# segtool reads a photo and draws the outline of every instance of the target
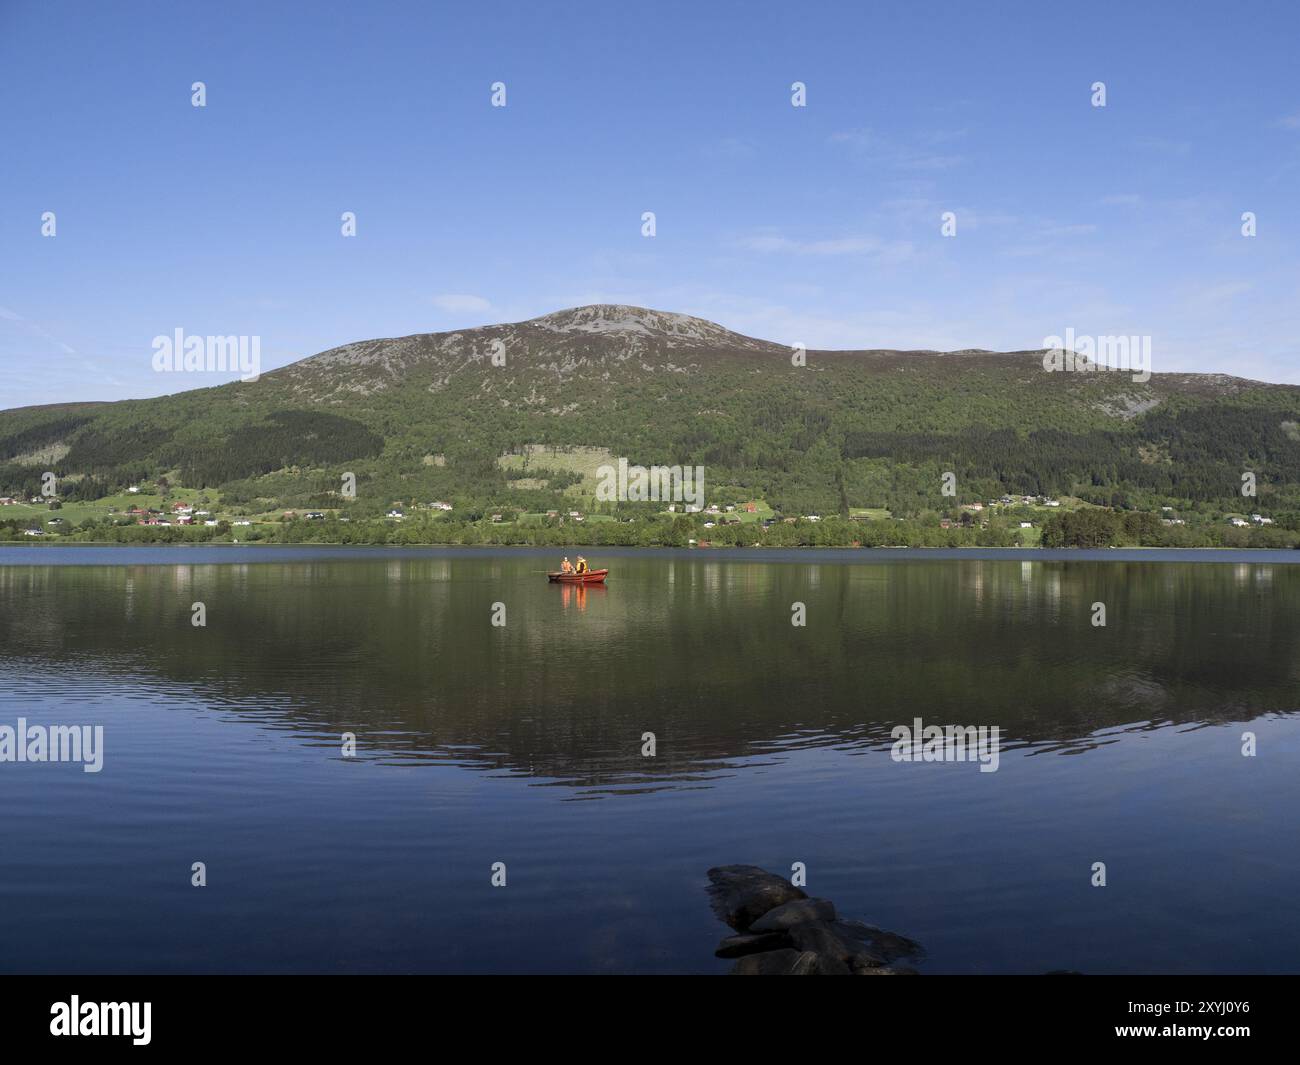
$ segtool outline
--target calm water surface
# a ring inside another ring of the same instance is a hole
[[[708,866],[746,862],[781,871],[806,862],[810,888],[847,914],[909,934],[928,949],[924,972],[1300,972],[1300,726],[1300,566],[1294,553],[819,553],[589,552],[613,571],[608,588],[581,591],[545,583],[556,553],[457,549],[0,548],[0,723],[103,724],[105,767],[0,763],[0,971],[725,972],[711,951],[723,932],[703,893]],[[971,764],[897,763],[889,756],[891,726],[913,720],[1002,727],[1003,753],[995,774]],[[1090,887],[1092,862],[1107,862],[1108,887]],[[208,887],[190,887],[192,862],[207,863]],[[507,863],[508,887],[490,886],[490,865]],[[640,756],[645,731],[657,734],[658,757]],[[1258,756],[1242,757],[1242,732],[1257,734]],[[341,757],[342,733],[356,733],[357,757]],[[790,625],[793,602],[806,603],[807,627]],[[1107,627],[1092,626],[1092,603],[1106,603]],[[191,604],[202,601],[208,626],[191,626]],[[508,623],[490,624],[498,601]]]

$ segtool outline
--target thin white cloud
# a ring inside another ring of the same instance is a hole
[[[964,157],[933,152],[928,147],[920,148],[887,139],[866,129],[860,129],[833,133],[829,139],[831,143],[845,146],[856,156],[865,160],[875,167],[886,167],[907,171],[932,171],[952,169],[964,162]]]
[[[490,301],[480,296],[468,294],[440,294],[432,297],[432,303],[440,309],[450,313],[462,313],[483,312],[491,309]]]
[[[757,149],[753,143],[745,139],[737,137],[726,137],[704,147],[703,152],[706,157],[718,159],[746,159],[751,158],[757,154]]]
[[[1080,236],[1094,233],[1097,229],[1096,225],[1089,223],[1082,224],[1051,224],[1043,227],[1039,234],[1045,237],[1074,236]]]
[[[1228,301],[1253,290],[1254,286],[1250,282],[1240,281],[1228,281],[1217,284],[1210,285],[1200,288],[1195,297],[1195,302],[1200,305],[1211,302],[1218,303]]]
[[[903,220],[910,224],[924,227],[927,232],[938,232],[944,220],[943,215],[951,210],[957,217],[959,233],[984,228],[1017,226],[1023,224],[1023,220],[1015,215],[995,210],[976,209],[961,203],[956,204],[928,197],[913,196],[884,201],[880,206],[894,221]]]
[[[763,253],[782,253],[806,256],[867,256],[889,262],[899,262],[911,257],[914,249],[909,241],[885,241],[872,236],[858,236],[816,240],[797,240],[778,235],[760,234],[745,238],[739,243],[748,250]]]
[[[1191,142],[1158,137],[1139,137],[1134,142],[1138,147],[1165,155],[1179,157],[1186,156],[1191,150]]]
[[[7,308],[0,307],[0,320],[20,323],[26,332],[39,338],[57,347],[65,353],[71,355],[78,355],[76,349],[51,334],[38,323],[27,319],[21,315]]]

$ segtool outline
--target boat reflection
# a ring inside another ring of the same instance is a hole
[[[587,604],[587,596],[589,591],[602,596],[607,590],[603,584],[563,584],[561,588],[561,596],[562,606],[566,609],[573,605],[580,611],[585,611]]]
[[[84,700],[112,692],[159,706],[211,709],[334,751],[343,732],[358,736],[357,758],[388,764],[446,764],[511,773],[574,789],[579,798],[665,787],[690,788],[827,747],[875,762],[890,756],[893,726],[915,722],[999,727],[1002,751],[1072,754],[1144,741],[1154,733],[1294,714],[1300,679],[1300,565],[1253,566],[1243,579],[1236,565],[1034,562],[987,560],[809,563],[805,554],[774,562],[647,555],[620,559],[615,595],[599,584],[541,582],[532,554],[482,556],[464,552],[451,563],[441,558],[352,558],[189,566],[183,579],[174,564],[0,566],[0,702],[26,708],[41,698]],[[189,623],[191,602],[221,603],[221,622],[196,631]],[[639,738],[647,731],[672,741],[654,760],[642,756]],[[485,605],[508,600],[511,625],[485,626]],[[1096,601],[1125,624],[1098,629],[1088,623]],[[790,603],[807,604],[810,629],[791,628]]]

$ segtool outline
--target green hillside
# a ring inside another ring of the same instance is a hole
[[[129,486],[147,485],[170,499],[175,488],[221,500],[223,518],[316,508],[367,519],[402,504],[451,501],[457,519],[575,509],[627,516],[660,506],[595,504],[591,455],[621,456],[636,464],[703,465],[709,503],[760,500],[780,513],[927,519],[965,504],[1027,494],[1128,510],[1220,517],[1238,512],[1272,516],[1279,527],[1300,528],[1300,389],[1216,375],[1154,375],[1144,384],[1117,372],[1047,373],[1039,352],[808,352],[806,367],[792,365],[789,348],[735,334],[701,319],[631,308],[596,305],[523,323],[346,345],[245,383],[238,382],[161,398],[102,404],[65,404],[0,412],[0,495],[38,497],[44,471],[54,472],[63,506],[118,497]],[[345,472],[356,474],[356,499],[339,494]],[[1243,473],[1255,475],[1258,496],[1241,496]],[[956,497],[941,493],[943,473],[955,473]]]

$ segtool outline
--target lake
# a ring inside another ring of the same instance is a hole
[[[594,566],[610,566],[608,587],[583,590],[547,584],[556,552],[455,549],[27,547],[0,548],[0,726],[102,725],[102,770],[65,763],[0,761],[0,969],[7,972],[727,972],[712,950],[727,931],[707,905],[705,870],[717,864],[753,863],[785,875],[804,862],[810,893],[832,899],[841,912],[920,940],[928,973],[1299,972],[1300,809],[1300,556],[1292,552],[828,552],[588,551]],[[891,728],[923,723],[998,727],[1002,745],[995,773],[974,762],[895,761]],[[206,887],[191,886],[193,863],[205,863]],[[1092,886],[1094,862],[1105,862],[1106,887]],[[490,882],[496,862],[506,863],[505,887]]]

